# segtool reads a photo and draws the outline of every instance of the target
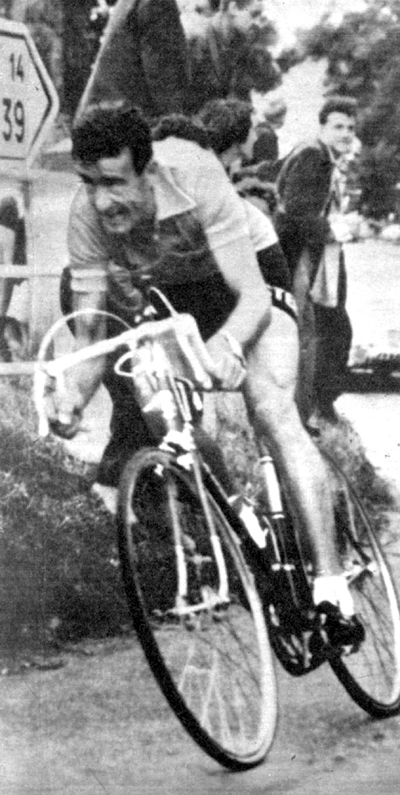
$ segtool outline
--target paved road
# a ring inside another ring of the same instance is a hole
[[[381,351],[388,354],[400,352],[400,283],[399,279],[400,263],[400,246],[380,241],[369,240],[362,243],[346,245],[346,258],[348,278],[348,308],[353,328],[353,344],[351,360],[355,357],[358,346],[365,347],[370,346],[374,352]],[[371,462],[384,474],[400,486],[400,377],[397,391],[390,385],[383,382],[376,391],[348,394],[341,397],[337,403],[338,410],[349,418],[365,444]]]

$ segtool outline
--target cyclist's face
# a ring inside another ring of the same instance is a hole
[[[351,149],[355,135],[355,118],[340,112],[332,112],[329,115],[325,124],[321,126],[321,139],[339,154],[347,154]]]
[[[143,221],[154,215],[155,206],[147,169],[140,175],[135,172],[130,151],[126,146],[117,157],[102,158],[92,164],[80,162],[77,167],[78,173],[85,184],[90,201],[95,208],[105,231],[115,235],[126,235]]]

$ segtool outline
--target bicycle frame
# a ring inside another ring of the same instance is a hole
[[[154,354],[152,362],[156,377],[166,383],[162,392],[155,392],[154,397],[142,410],[145,417],[149,417],[154,410],[159,410],[164,416],[166,432],[158,445],[160,449],[173,453],[179,465],[192,470],[200,500],[206,517],[219,574],[218,601],[221,605],[228,602],[228,575],[219,537],[216,530],[204,487],[201,468],[201,458],[195,443],[193,412],[191,405],[197,394],[196,390],[209,391],[213,388],[214,365],[201,338],[193,316],[181,314],[164,320],[145,322],[136,328],[126,330],[116,337],[99,341],[88,346],[50,361],[43,360],[50,337],[45,337],[39,352],[34,385],[34,400],[39,418],[39,435],[46,436],[49,432],[49,424],[43,409],[46,380],[50,377],[55,379],[59,392],[66,390],[64,375],[66,371],[83,362],[112,353],[122,347],[129,348],[118,359],[114,367],[116,374],[135,382],[135,368],[126,369],[127,365],[133,362],[140,346],[151,345]],[[169,500],[174,529],[178,587],[176,599],[176,611],[181,615],[192,610],[186,609],[187,589],[187,574],[185,568],[183,545],[179,523],[174,515],[174,499]],[[162,336],[172,329],[176,332],[182,354],[189,366],[191,379],[184,379],[176,375],[163,349]],[[183,423],[181,431],[170,425],[175,412]],[[62,324],[74,319],[84,311],[62,318]],[[188,390],[191,394],[191,400],[188,399]]]

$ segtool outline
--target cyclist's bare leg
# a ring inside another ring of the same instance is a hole
[[[341,568],[334,542],[334,518],[331,494],[323,462],[318,450],[302,425],[294,398],[296,386],[298,359],[298,340],[297,327],[291,318],[281,310],[273,308],[271,324],[248,354],[248,371],[244,391],[249,414],[262,448],[266,444],[286,484],[289,498],[311,545],[315,561],[317,574],[326,576],[340,574]]]

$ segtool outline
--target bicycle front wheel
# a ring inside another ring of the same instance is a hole
[[[206,753],[230,769],[243,770],[259,764],[264,758],[273,740],[277,714],[275,675],[263,613],[252,575],[245,562],[238,542],[221,510],[206,489],[206,507],[191,474],[178,466],[174,458],[156,448],[139,451],[128,463],[121,479],[118,522],[121,565],[127,597],[134,625],[153,673],[170,705],[187,731]],[[210,531],[210,514],[215,536]]]
[[[364,627],[365,637],[358,650],[353,654],[331,657],[330,663],[335,673],[353,700],[371,715],[380,718],[397,714],[400,710],[400,604],[387,558],[393,553],[390,531],[382,530],[382,546],[378,539],[374,528],[358,496],[340,469],[330,461],[335,483],[335,512],[338,548],[343,568],[348,579],[355,606],[355,611]]]

